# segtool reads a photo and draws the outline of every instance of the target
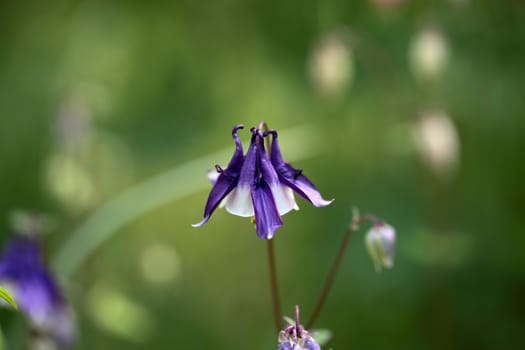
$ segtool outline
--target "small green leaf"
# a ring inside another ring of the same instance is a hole
[[[6,301],[16,310],[18,309],[18,307],[14,299],[4,288],[0,287],[0,298],[4,299]]]
[[[312,336],[320,346],[322,346],[326,344],[332,337],[332,333],[330,330],[326,329],[316,329],[309,332]]]
[[[283,316],[284,321],[289,325],[295,326],[295,320],[294,320],[291,318],[287,316]]]

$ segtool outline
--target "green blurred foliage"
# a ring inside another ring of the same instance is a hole
[[[329,347],[336,349],[519,349],[525,324],[524,184],[525,114],[525,6],[519,1],[269,1],[65,1],[0,1],[0,218],[2,240],[10,235],[7,218],[12,209],[26,208],[45,212],[53,218],[54,230],[47,236],[47,255],[52,259],[72,232],[113,197],[155,175],[231,145],[230,130],[237,122],[252,126],[263,120],[278,130],[301,125],[314,125],[319,136],[294,141],[322,146],[322,153],[296,162],[327,197],[337,199],[330,207],[318,209],[299,199],[300,211],[287,214],[275,240],[283,309],[289,316],[299,303],[305,320],[314,303],[347,224],[353,204],[384,218],[398,230],[398,248],[394,269],[376,275],[365,251],[362,232],[355,235],[328,302],[316,326],[334,331]],[[207,194],[204,190],[136,217],[91,254],[64,284],[77,313],[80,335],[77,349],[275,349],[264,241],[257,238],[250,222],[218,210],[210,222],[197,230],[190,225],[200,220]],[[412,138],[428,110],[443,110],[459,141],[452,153],[455,162],[438,165],[452,169],[445,175],[428,162],[429,155]],[[438,75],[425,80],[414,74],[409,55],[415,39],[424,28],[436,28],[445,43],[448,57]],[[336,61],[328,61],[345,80],[326,92],[311,73],[330,41],[336,37]],[[13,315],[2,310],[0,321],[6,339]],[[206,183],[206,169],[194,174]]]

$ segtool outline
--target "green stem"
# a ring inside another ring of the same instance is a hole
[[[318,300],[310,317],[306,325],[306,329],[310,329],[319,315],[324,305],[335,280],[335,278],[347,249],[350,239],[353,233],[359,230],[359,225],[364,221],[377,222],[379,219],[373,215],[369,214],[359,215],[358,211],[354,209],[354,216],[351,223],[345,233],[338,252],[327,277],[325,283]]]
[[[270,286],[271,291],[272,305],[275,325],[278,333],[281,329],[281,316],[282,318],[278,286],[277,274],[275,258],[273,240],[269,239],[267,242],[268,262],[269,266]]]
[[[326,279],[325,283],[318,300],[311,315],[306,324],[306,329],[310,329],[314,323],[323,307],[326,300],[330,291],[336,276],[345,253],[350,239],[354,231],[353,229],[353,225],[350,225],[347,230],[344,236],[337,255],[332,266],[330,271]]]

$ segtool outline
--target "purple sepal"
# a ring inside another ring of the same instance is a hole
[[[258,237],[265,239],[270,239],[273,237],[274,233],[283,223],[280,216],[274,201],[272,193],[269,186],[262,180],[252,188],[252,197],[255,214],[256,230]]]
[[[236,149],[226,169],[217,168],[220,173],[211,191],[206,204],[204,213],[204,217],[202,221],[191,226],[198,227],[204,225],[209,219],[214,211],[225,197],[237,186],[238,181],[244,161],[243,149],[242,144],[237,134],[238,130],[245,127],[242,125],[236,125],[232,131],[232,135],[236,144]]]
[[[321,350],[319,344],[310,336],[306,334],[306,340],[304,339],[301,340],[290,337],[279,342],[278,345],[278,350]]]
[[[43,318],[49,311],[53,309],[53,305],[63,303],[63,298],[58,288],[45,268],[41,258],[39,242],[29,237],[23,236],[17,236],[8,242],[3,255],[0,261],[0,280],[5,281],[9,284],[13,284],[16,289],[17,302],[21,310],[23,310],[29,315],[31,319],[38,320]]]
[[[311,181],[307,177],[302,174],[302,170],[294,168],[288,163],[283,160],[277,138],[278,138],[277,132],[273,130],[269,130],[264,135],[272,134],[271,157],[271,161],[282,183],[288,186],[304,198],[312,203],[315,207],[320,207],[328,205],[334,200],[325,200]]]
[[[300,349],[299,345],[294,345],[287,341],[285,342],[280,342],[278,345],[278,350],[293,350]]]
[[[307,340],[304,345],[304,349],[311,350],[321,350],[321,349],[318,343],[312,338],[311,338]]]
[[[276,231],[283,223],[273,194],[270,186],[279,186],[279,181],[278,176],[271,163],[265,150],[263,136],[260,130],[254,129],[252,132],[256,135],[258,144],[257,161],[259,165],[259,174],[256,178],[257,183],[252,188],[252,198],[254,207],[256,222],[256,230],[259,237],[265,239],[271,239]]]

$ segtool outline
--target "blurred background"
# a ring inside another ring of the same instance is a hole
[[[521,1],[460,0],[436,1],[383,0],[285,1],[66,1],[0,1],[0,240],[5,243],[12,231],[8,217],[13,210],[28,209],[46,214],[50,227],[45,238],[46,256],[74,308],[79,335],[76,349],[273,349],[276,343],[269,293],[265,243],[257,237],[249,221],[218,210],[207,225],[197,229],[190,225],[200,221],[210,186],[205,173],[217,163],[225,166],[233,150],[231,127],[239,123],[254,127],[261,119],[280,132],[283,156],[305,172],[326,198],[336,198],[332,205],[319,209],[298,198],[300,211],[287,214],[274,239],[284,314],[291,315],[296,302],[307,320],[355,206],[384,218],[398,230],[398,242],[394,269],[376,274],[363,246],[365,227],[352,240],[340,273],[316,327],[332,329],[334,337],[325,349],[518,349],[523,345],[525,324],[525,191],[523,186],[525,133],[525,7]],[[6,309],[0,311],[0,323],[5,339],[21,333],[11,330],[23,317]],[[240,133],[246,147],[249,132]]]

